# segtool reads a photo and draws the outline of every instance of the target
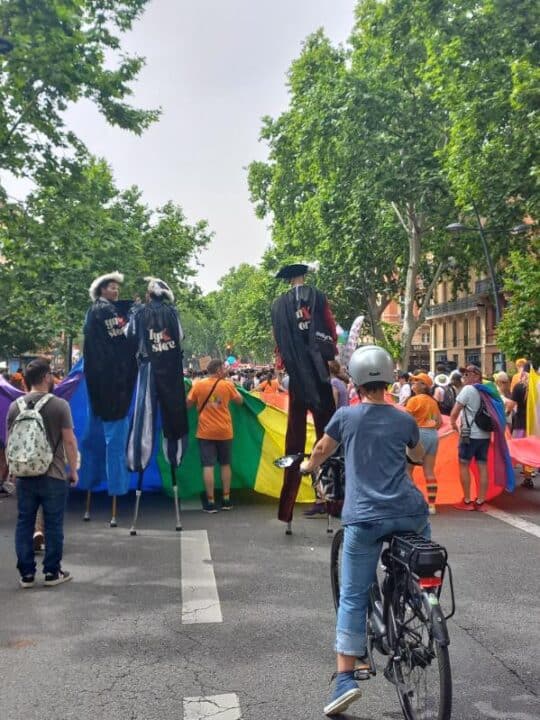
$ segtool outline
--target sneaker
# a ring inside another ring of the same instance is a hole
[[[14,483],[8,480],[5,480],[0,487],[0,495],[5,497],[8,496],[13,495],[15,492],[15,487]]]
[[[72,580],[72,575],[68,571],[60,570],[55,573],[49,573],[45,574],[44,586],[54,586]]]
[[[222,510],[227,511],[228,511],[234,508],[231,501],[230,498],[226,499],[224,498],[222,501],[221,508]]]
[[[354,678],[354,671],[336,672],[335,679],[335,686],[330,698],[330,702],[324,707],[324,714],[331,716],[338,715],[342,713],[355,701],[361,697],[361,691],[357,683]]]
[[[485,506],[485,501],[480,501],[480,503],[477,499],[474,503],[474,509],[477,511],[482,512],[486,512],[487,508]]]
[[[206,502],[206,503],[203,507],[203,511],[210,514],[214,514],[218,512],[217,508],[216,507],[215,502]]]
[[[437,511],[436,510],[436,506],[433,504],[429,504],[428,509],[429,515],[436,515]]]
[[[308,519],[323,518],[327,516],[327,512],[325,503],[316,503],[309,509],[303,512],[303,516]]]
[[[33,547],[35,552],[39,552],[44,551],[45,547],[45,541],[44,534],[40,531],[36,531],[33,536]]]
[[[26,576],[21,576],[19,579],[19,583],[20,587],[25,588],[30,588],[34,586],[35,582],[35,576],[33,575],[24,575]]]
[[[458,510],[465,511],[474,511],[475,509],[475,503],[471,500],[467,501],[463,500],[459,503],[454,505],[453,507]]]

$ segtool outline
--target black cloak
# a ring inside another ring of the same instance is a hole
[[[188,434],[188,422],[183,371],[183,354],[181,346],[181,329],[176,309],[161,298],[153,298],[137,312],[134,319],[134,330],[138,345],[137,355],[139,362],[150,361],[159,406],[161,411],[164,437],[169,440],[179,440]]]
[[[278,349],[297,395],[300,395],[307,406],[314,410],[319,410],[323,404],[321,397],[321,385],[328,385],[330,381],[327,361],[335,358],[335,348],[333,330],[328,324],[325,314],[327,303],[325,295],[314,287],[303,285],[292,288],[274,301],[271,312],[274,335]],[[300,328],[303,313],[307,321],[305,331]]]
[[[114,421],[124,418],[128,414],[137,373],[134,344],[127,338],[125,331],[129,309],[132,303],[124,301],[112,302],[100,297],[93,304],[87,314],[84,327],[84,368],[90,403],[94,415],[106,421]]]

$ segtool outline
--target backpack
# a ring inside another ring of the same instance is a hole
[[[494,422],[489,414],[482,393],[478,391],[480,398],[480,405],[473,419],[474,422],[480,430],[487,432],[493,432],[495,428]],[[467,418],[467,414],[465,410],[464,417],[466,426],[470,429],[470,425]]]
[[[479,429],[488,432],[492,432],[495,430],[495,426],[491,417],[488,412],[484,399],[480,392],[480,406],[478,410],[475,415],[474,420]]]
[[[455,403],[456,398],[456,394],[454,388],[449,385],[444,386],[442,385],[438,385],[434,386],[442,389],[444,394],[442,401],[438,402],[440,412],[444,415],[450,415]]]
[[[28,406],[24,398],[18,398],[16,402],[19,409],[19,413],[14,420],[9,434],[6,451],[6,457],[9,467],[10,473],[17,477],[37,476],[44,475],[52,463],[54,454],[48,439],[43,418],[39,411],[48,402],[52,395],[48,393],[32,407]]]

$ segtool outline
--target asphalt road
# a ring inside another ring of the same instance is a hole
[[[74,574],[73,582],[54,588],[18,589],[13,546],[16,499],[0,500],[0,719],[7,720],[197,720],[211,717],[220,720],[305,720],[321,717],[334,664],[333,646],[334,618],[329,581],[329,537],[323,520],[304,520],[299,509],[292,537],[285,537],[283,525],[276,520],[276,504],[253,494],[243,494],[233,512],[205,515],[193,505],[183,513],[185,534],[175,533],[172,501],[160,496],[143,496],[138,537],[129,537],[133,498],[120,500],[119,528],[109,529],[109,500],[96,498],[91,523],[82,523],[83,494],[73,493],[67,513],[64,566]],[[540,716],[540,594],[538,566],[540,538],[485,514],[443,510],[433,520],[434,537],[448,547],[455,578],[458,610],[449,624],[454,685],[454,720],[538,720]],[[199,622],[184,609],[190,580],[182,584],[182,569],[189,574],[190,553],[199,551],[201,532],[206,530],[211,557],[200,560],[202,570],[215,576],[221,622]],[[362,685],[364,695],[346,717],[358,720],[398,720],[401,716],[394,688],[380,675]],[[521,490],[497,500],[493,505],[540,527],[540,490]]]

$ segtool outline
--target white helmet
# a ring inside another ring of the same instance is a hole
[[[364,385],[371,382],[383,382],[386,384],[390,384],[394,382],[394,363],[389,353],[381,347],[373,345],[368,345],[359,348],[354,352],[349,363],[349,373],[353,381],[356,386]]]

